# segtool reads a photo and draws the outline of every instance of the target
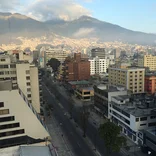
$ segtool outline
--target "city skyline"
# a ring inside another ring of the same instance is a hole
[[[40,21],[44,21],[56,18],[67,20],[72,20],[79,17],[83,15],[88,15],[98,19],[104,21],[111,23],[116,24],[128,29],[139,31],[150,33],[156,33],[155,29],[156,23],[154,19],[156,13],[154,9],[155,4],[154,0],[149,1],[145,0],[141,0],[135,1],[136,0],[128,1],[117,0],[119,1],[111,0],[111,1],[89,0],[59,0],[55,1],[45,0],[13,0],[11,4],[9,0],[1,0],[0,11],[1,12],[10,12],[15,13],[15,12],[23,14],[36,19]]]

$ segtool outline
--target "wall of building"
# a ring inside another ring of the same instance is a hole
[[[38,72],[38,68],[34,66],[30,66],[30,77],[31,89],[32,103],[34,107],[38,114],[39,112],[40,114],[40,97],[39,90],[40,92],[39,85],[39,81]]]
[[[20,129],[24,129],[25,133],[23,134],[14,135],[12,136],[0,137],[0,141],[2,139],[12,138],[15,137],[22,136],[26,135],[35,139],[44,139],[44,138],[49,136],[48,132],[47,131],[43,126],[36,116],[33,112],[28,105],[20,95],[18,90],[13,90],[11,91],[2,91],[0,92],[0,96],[1,102],[4,102],[4,107],[1,107],[0,110],[7,109],[9,109],[9,114],[7,115],[1,115],[1,117],[11,116],[15,116],[15,121],[5,122],[1,122],[0,125],[4,125],[6,124],[18,122],[20,123],[20,127],[15,128],[7,129],[0,130],[0,132],[4,132],[16,130]]]

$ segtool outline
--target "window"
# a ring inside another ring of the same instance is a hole
[[[5,132],[0,133],[0,137],[2,137],[14,135],[23,134],[24,133],[24,129],[20,129],[22,130],[18,130]]]
[[[145,126],[147,124],[140,124],[140,126]]]
[[[10,74],[16,74],[16,71],[10,71]]]
[[[30,76],[26,76],[26,80],[30,80]]]
[[[2,129],[6,129],[18,127],[21,125],[18,123],[12,123],[14,124],[1,125],[0,126],[1,131]]]
[[[4,102],[0,102],[0,107],[4,107]]]
[[[27,91],[30,92],[31,90],[31,88],[27,88]]]
[[[139,120],[139,118],[136,118],[136,122],[140,121]]]
[[[156,117],[156,116],[150,116],[151,119],[155,119]]]
[[[144,121],[147,120],[147,117],[142,117],[141,116],[140,121]]]
[[[11,64],[10,67],[11,68],[16,68],[16,65],[15,64]]]
[[[0,75],[4,75],[4,72],[2,71],[0,71]]]
[[[31,99],[30,101],[29,99],[29,103],[32,103]]]
[[[156,122],[153,122],[148,124],[149,127],[154,126],[156,126]]]
[[[13,121],[14,121],[15,117],[14,119],[14,116],[9,116],[11,117],[6,117],[0,118],[0,122]]]
[[[9,71],[4,71],[6,72],[4,73],[9,75]]]
[[[8,65],[4,65],[4,68],[8,68]]]
[[[31,94],[28,94],[27,97],[30,98],[31,98]]]
[[[28,70],[26,70],[26,74],[30,74],[30,71]]]
[[[10,114],[9,113],[9,109],[3,109],[5,110],[0,110],[0,115]]]
[[[30,82],[25,83],[28,85],[26,86],[30,86]]]
[[[2,62],[6,61],[4,60],[6,59],[1,59]]]

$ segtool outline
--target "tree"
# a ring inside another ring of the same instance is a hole
[[[101,125],[100,125],[99,129],[99,133],[101,137],[102,137],[105,142],[105,147],[106,145],[108,155],[109,155],[113,152],[119,152],[122,146],[123,148],[123,145],[126,145],[126,138],[122,136],[120,136],[120,131],[121,131],[120,127],[109,121],[105,123]]]
[[[90,112],[89,114],[88,108],[83,105],[80,111],[80,115],[81,121],[83,132],[83,137],[86,137],[87,124],[89,116]]]
[[[60,65],[60,61],[55,58],[51,58],[48,62],[47,65],[48,65],[52,68],[54,73],[56,73],[57,72]]]

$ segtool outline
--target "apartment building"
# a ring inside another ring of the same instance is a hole
[[[12,59],[12,56],[6,55],[0,55],[0,80],[12,80],[12,84],[13,88],[17,88],[20,87],[22,91],[28,99],[31,104],[32,102],[32,104],[38,113],[40,113],[40,102],[42,102],[41,97],[42,99],[42,92],[40,82],[41,78],[40,80],[37,66],[31,65],[26,61],[17,61],[16,63],[16,60]]]
[[[98,113],[107,118],[110,118],[109,113],[109,109],[110,105],[109,104],[111,101],[112,96],[127,95],[127,91],[124,87],[118,86],[117,87],[101,84],[96,86],[94,86],[94,107],[97,112]]]
[[[144,91],[144,83],[145,73],[145,69],[142,67],[138,67],[128,66],[125,64],[123,65],[122,63],[122,66],[118,66],[118,64],[116,67],[116,65],[109,67],[108,71],[109,75],[109,84],[112,85],[120,85],[125,87],[125,88],[133,93],[143,93]]]
[[[150,93],[148,94],[152,94],[156,93],[156,73],[146,73],[145,76],[145,92]]]
[[[138,66],[143,67],[147,67],[150,69],[148,70],[155,71],[156,69],[156,56],[150,55],[144,55],[144,56],[138,59]]]
[[[90,61],[89,63],[88,59],[81,58],[81,53],[76,53],[75,52],[74,57],[75,58],[67,57],[64,63],[63,79],[63,80],[68,82],[69,81],[73,81],[88,80],[90,77]]]
[[[102,73],[106,73],[109,65],[109,59],[101,59],[98,57],[94,57],[96,58],[89,59],[90,63],[90,75],[93,75]]]
[[[36,110],[27,98],[20,88],[14,89],[12,87],[12,83],[9,79],[4,81],[0,81],[0,148],[19,145],[24,144],[31,144],[35,143],[44,142],[46,137],[47,138],[51,139],[47,129],[47,128],[43,121],[41,120],[40,116]]]
[[[152,111],[156,109],[156,106],[153,98],[144,95],[137,98],[137,97],[132,100],[129,96],[125,96],[121,95],[122,96],[116,96],[112,97],[112,98],[109,109],[109,114],[112,122],[113,122],[120,126],[123,133],[134,142],[140,145],[144,144],[143,143],[143,130],[144,130],[155,127],[156,125],[156,115],[153,115]]]

